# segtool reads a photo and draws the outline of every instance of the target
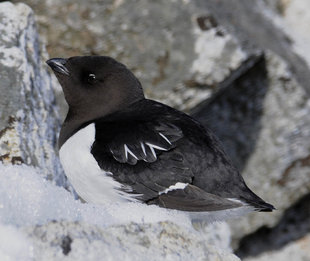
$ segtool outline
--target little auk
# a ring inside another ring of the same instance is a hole
[[[238,171],[224,151],[216,136],[207,128],[188,115],[159,102],[145,98],[141,83],[126,66],[107,56],[77,56],[66,59],[56,58],[48,60],[47,64],[51,67],[62,87],[69,109],[61,129],[59,139],[59,156],[67,177],[80,197],[90,203],[99,204],[115,202],[136,201],[187,212],[197,219],[203,219],[209,213],[215,214],[215,219],[221,219],[223,215],[227,217],[244,214],[250,211],[264,211],[269,212],[275,209],[272,205],[267,203],[249,189]]]

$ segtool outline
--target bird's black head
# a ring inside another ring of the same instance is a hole
[[[88,121],[104,116],[122,109],[135,102],[145,97],[140,83],[133,73],[122,64],[111,58],[106,56],[78,56],[66,59],[58,58],[54,58],[47,61],[47,64],[52,68],[62,87],[64,92],[65,98],[69,106],[69,112],[84,118]]]

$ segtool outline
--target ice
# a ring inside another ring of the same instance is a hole
[[[139,203],[115,203],[100,205],[87,204],[75,199],[73,195],[62,187],[59,187],[44,179],[40,174],[40,170],[26,165],[5,166],[0,163],[0,224],[16,226],[24,226],[39,225],[47,223],[53,220],[59,220],[78,221],[103,227],[119,224],[133,222],[142,223],[140,222],[151,223],[162,221],[171,221],[184,227],[191,227],[191,222],[187,214],[180,211],[163,209],[156,206],[149,206]]]

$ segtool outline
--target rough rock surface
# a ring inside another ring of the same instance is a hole
[[[28,0],[25,2],[36,10],[38,23],[41,34],[46,37],[47,49],[51,57],[66,57],[75,55],[96,54],[112,56],[129,66],[142,82],[148,96],[165,102],[182,110],[189,110],[202,101],[211,96],[213,92],[217,90],[218,84],[228,77],[231,72],[235,70],[248,59],[252,52],[245,52],[240,46],[236,38],[219,25],[212,15],[206,12],[199,10],[196,4],[189,1],[145,1],[139,0],[134,2],[107,0],[103,4],[96,1],[54,1]],[[131,8],[133,3],[136,8]]]
[[[308,235],[304,237],[291,243],[284,247],[280,250],[276,251],[272,251],[268,253],[265,253],[257,257],[251,258],[246,258],[242,260],[247,261],[271,261],[269,260],[278,261],[309,261],[310,252],[309,248],[310,242],[310,235]]]
[[[171,223],[164,222],[153,224],[138,224],[134,223],[115,226],[103,229],[98,227],[85,224],[65,222],[53,222],[39,227],[22,229],[33,242],[33,250],[34,260],[85,260],[86,256],[88,260],[170,260],[186,260],[233,261],[241,260],[224,248],[220,248],[213,243],[218,241],[196,231],[190,231]]]
[[[246,234],[253,232],[261,226],[274,227],[283,215],[284,211],[310,191],[310,168],[309,164],[310,132],[310,101],[305,91],[294,79],[285,62],[274,54],[269,52],[248,73],[239,79],[221,95],[216,97],[195,115],[204,123],[209,126],[219,135],[227,150],[240,169],[249,187],[268,202],[272,202],[278,210],[269,214],[253,213],[236,222],[232,222],[235,237],[239,238]]]
[[[262,227],[252,234],[248,235],[241,240],[238,250],[236,251],[237,255],[243,259],[249,257],[253,258],[267,252],[272,252],[273,254],[280,253],[290,245],[298,245],[298,242],[307,242],[310,235],[310,218],[309,220],[310,212],[310,193],[300,199],[296,204],[287,209],[280,220],[277,225],[271,228]],[[299,256],[298,251],[295,256]],[[303,254],[307,254],[306,250]],[[306,260],[310,260],[309,256]]]
[[[200,0],[202,1],[197,1],[200,5],[200,11],[207,9],[228,32],[238,39],[244,49],[250,52],[257,50],[269,50],[286,60],[292,72],[301,86],[310,94],[310,89],[309,85],[310,79],[309,68],[303,56],[295,52],[294,43],[295,35],[288,31],[282,21],[279,21],[278,16],[274,13],[264,4],[263,0],[255,0],[251,1],[245,0],[223,0],[219,1],[215,0],[206,1]],[[295,17],[297,24],[300,20],[298,14]],[[291,2],[284,0],[280,0],[277,2]],[[302,0],[296,0],[296,2],[302,2]],[[307,10],[306,5],[303,9]]]
[[[52,85],[52,80],[43,63],[42,58],[45,54],[40,51],[38,35],[32,10],[24,4],[20,4],[14,5],[8,2],[1,3],[0,14],[0,89],[1,96],[0,105],[0,160],[5,163],[19,164],[24,163],[30,165],[37,166],[43,169],[44,176],[54,181],[59,184],[65,184],[64,176],[62,174],[60,163],[55,149],[57,141],[56,139],[60,124],[56,106],[55,105],[55,97]]]
[[[306,0],[279,0],[275,1],[271,0],[267,0],[267,4],[275,11],[273,12],[269,12],[270,16],[277,17],[276,21],[279,26],[285,30],[290,37],[292,44],[293,49],[302,57],[303,57],[309,66],[310,64],[310,57],[308,49],[310,39],[309,32],[310,31],[308,25],[310,21],[310,16],[308,11],[310,7],[310,2]]]

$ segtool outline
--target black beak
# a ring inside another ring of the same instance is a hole
[[[68,70],[65,66],[67,59],[59,58],[52,58],[45,62],[51,67],[51,69],[55,72],[57,72],[66,75],[70,75],[69,71]]]

